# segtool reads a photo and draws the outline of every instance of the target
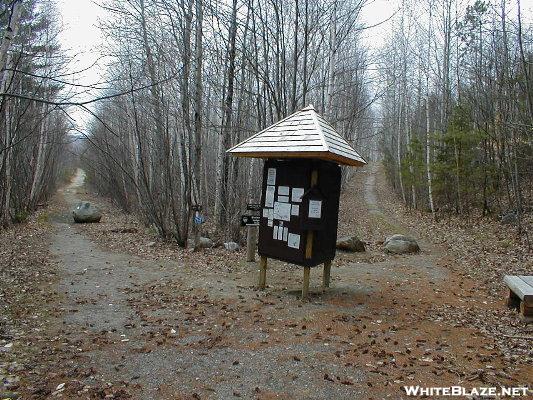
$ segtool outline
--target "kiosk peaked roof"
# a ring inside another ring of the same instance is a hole
[[[312,105],[298,111],[274,124],[231,148],[226,152],[239,157],[270,158],[312,158],[333,161],[344,165],[361,166],[367,163],[343,137],[339,135],[331,125],[315,111]]]

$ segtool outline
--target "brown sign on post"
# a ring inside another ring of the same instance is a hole
[[[259,226],[260,218],[259,216],[253,215],[242,215],[241,218],[241,226]]]
[[[309,284],[310,268],[324,263],[324,273],[323,282],[325,287],[329,286],[331,260],[335,257],[341,176],[339,164],[355,166],[361,166],[366,164],[363,158],[310,106],[295,113],[233,147],[228,152],[234,156],[263,158],[267,159],[264,166],[259,231],[259,244],[258,251],[261,258],[260,267],[259,288],[266,287],[266,270],[268,257],[304,266],[304,279],[302,297],[307,297]]]

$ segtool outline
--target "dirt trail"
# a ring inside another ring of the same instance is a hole
[[[371,213],[377,213],[382,214],[381,208],[379,208],[376,191],[376,175],[378,171],[379,167],[379,163],[373,163],[368,167],[369,171],[368,170],[367,176],[364,183],[364,198],[366,205],[368,209]]]
[[[72,222],[69,212],[80,200],[80,194],[83,190],[85,172],[79,168],[70,185],[61,191],[68,208],[65,213],[55,217],[57,227],[51,248],[52,253],[59,261],[60,272],[59,293],[63,295],[62,309],[64,313],[62,328],[68,335],[69,341],[80,345],[79,352],[81,361],[79,368],[99,370],[103,367],[109,366],[109,361],[114,357],[122,358],[138,345],[130,345],[130,337],[143,334],[142,320],[129,302],[129,292],[145,284],[169,276],[163,272],[163,264],[156,264],[130,255],[104,250],[79,231]],[[87,345],[88,340],[115,344],[108,354],[92,350],[91,345]],[[103,377],[105,382],[114,381],[110,375]],[[94,376],[86,382],[90,386]],[[167,260],[165,268],[171,267]]]
[[[82,233],[77,225],[73,225],[66,213],[55,217],[57,229],[51,249],[59,261],[60,273],[59,293],[63,294],[61,331],[78,347],[77,368],[82,371],[90,371],[92,375],[82,381],[85,386],[85,392],[97,382],[110,383],[134,392],[134,398],[174,398],[201,393],[209,398],[226,399],[242,393],[267,398],[271,392],[304,398],[356,398],[362,389],[343,384],[340,388],[324,386],[322,371],[316,377],[314,358],[322,353],[324,345],[300,343],[274,343],[263,350],[253,348],[268,343],[269,334],[234,316],[210,315],[221,301],[223,309],[241,299],[236,308],[240,312],[249,313],[257,307],[257,293],[250,289],[255,281],[255,274],[244,263],[241,270],[229,277],[219,273],[191,271],[171,262],[161,263],[103,249]],[[83,196],[84,173],[79,169],[71,184],[61,192],[70,210]],[[309,305],[303,313],[295,292],[291,292],[283,301],[291,303],[286,314],[282,306],[276,311],[279,317],[299,315],[302,319],[321,308],[320,304]],[[237,320],[237,331],[226,334],[231,343],[208,351],[201,345],[219,336],[228,320]],[[198,318],[187,318],[193,313],[179,308],[188,302],[184,308],[195,308],[207,289],[209,293],[208,309],[199,314],[208,321],[198,322]],[[166,289],[177,290],[179,305],[165,304],[159,298]],[[293,359],[280,363],[288,352],[306,355],[305,359],[297,362]],[[340,366],[324,363],[330,373],[342,374]],[[354,382],[362,379],[362,373],[356,370],[349,373]],[[275,276],[270,281],[276,281],[282,277]],[[217,336],[211,331],[219,331]]]
[[[405,256],[383,255],[380,243],[386,235],[406,231],[380,203],[376,186],[380,171],[378,165],[372,165],[350,183],[341,200],[340,230],[344,233],[358,232],[368,244],[366,253],[338,253],[332,267],[332,288],[321,291],[321,268],[313,269],[311,276],[311,300],[303,303],[299,299],[302,276],[302,268],[275,261],[269,261],[266,292],[256,292],[257,266],[221,250],[206,250],[187,258],[182,250],[176,248],[173,256],[152,258],[126,253],[125,236],[113,236],[118,243],[109,243],[94,234],[108,232],[117,209],[105,209],[103,222],[92,227],[72,224],[69,211],[85,194],[83,171],[79,170],[70,185],[60,192],[67,206],[54,219],[57,228],[51,249],[60,267],[61,319],[57,320],[56,335],[64,346],[67,370],[46,384],[53,387],[66,381],[64,394],[69,398],[97,398],[112,394],[116,398],[155,399],[227,399],[237,397],[252,399],[366,399],[401,395],[401,385],[410,383],[437,386],[459,383],[484,363],[465,354],[464,348],[472,346],[480,357],[491,351],[476,349],[484,343],[472,328],[453,328],[430,316],[435,303],[453,305],[463,300],[445,294],[464,283],[443,266],[443,253],[434,246],[423,244],[421,254]],[[133,233],[139,246],[144,246],[141,233]]]
[[[263,329],[238,322],[237,329],[249,339],[243,343],[233,343],[239,338],[232,333],[230,343],[218,350],[194,349],[198,344],[209,340],[214,334],[184,328],[179,309],[172,312],[157,304],[147,307],[143,297],[146,288],[152,288],[154,295],[159,291],[153,287],[161,282],[183,291],[209,289],[209,297],[222,299],[226,305],[241,297],[240,313],[252,310],[246,303],[256,298],[255,292],[238,288],[235,274],[228,276],[206,271],[194,273],[175,264],[162,267],[151,261],[102,249],[70,223],[60,221],[52,248],[62,267],[60,290],[65,296],[63,307],[65,314],[63,323],[72,341],[82,343],[88,338],[107,344],[95,350],[81,347],[83,364],[99,373],[103,381],[120,381],[139,385],[138,392],[147,398],[155,398],[163,389],[170,398],[178,393],[212,392],[208,398],[226,399],[233,396],[233,391],[252,394],[256,387],[265,387],[271,392],[297,398],[357,398],[364,388],[353,384],[363,379],[363,371],[352,367],[347,374],[334,360],[323,360],[316,373],[315,357],[324,358],[325,343],[275,343],[257,351],[246,348],[268,338]],[[334,269],[333,286],[327,293],[313,291],[313,302],[302,307],[297,297],[299,291],[300,269],[271,261],[269,272],[270,291],[265,296],[282,296],[282,306],[273,311],[279,322],[296,317],[311,322],[321,319],[323,313],[341,312],[352,318],[365,312],[369,305],[360,301],[353,307],[353,300],[377,295],[381,281],[405,282],[405,267],[393,268],[395,260],[387,259],[376,263],[344,262]],[[410,268],[415,267],[422,276],[443,279],[446,271],[435,267],[426,254],[410,257]],[[70,209],[74,207],[83,191],[84,173],[79,169],[71,184],[62,192]],[[365,198],[370,209],[384,218],[378,205],[374,187],[375,171],[374,166],[365,184]],[[352,384],[337,387],[324,384],[324,374],[343,376]],[[237,270],[242,287],[252,287],[255,282],[255,271]],[[164,344],[173,328],[177,336],[170,348]],[[146,351],[151,342],[146,337],[161,337],[158,346]],[[312,286],[320,286],[320,272],[313,272]],[[287,352],[296,354],[295,358],[304,361],[282,360]],[[224,324],[218,315],[211,325]],[[236,360],[246,360],[241,367],[232,365]],[[317,333],[324,328],[317,324]],[[195,301],[187,296],[186,301]]]
[[[104,330],[114,332],[118,335],[123,333],[124,325],[138,322],[135,313],[127,303],[127,297],[123,290],[159,277],[143,260],[137,259],[129,255],[105,251],[97,247],[92,241],[76,230],[72,223],[58,222],[56,234],[51,248],[52,252],[60,261],[61,270],[60,293],[65,293],[65,302],[64,307],[67,312],[65,320],[66,325],[78,330],[87,330],[97,332]],[[73,209],[76,204],[80,201],[78,192],[84,183],[85,175],[84,170],[78,169],[72,183],[63,190],[63,194],[69,209]],[[67,214],[61,216],[60,220],[70,220]]]
[[[383,168],[379,162],[374,162],[369,164],[364,172],[365,178],[362,180],[352,180],[348,189],[349,192],[355,193],[357,189],[356,185],[363,184],[364,189],[362,197],[367,212],[370,218],[366,223],[368,227],[379,227],[377,234],[380,235],[379,241],[383,240],[388,236],[398,233],[411,235],[418,241],[422,249],[420,258],[431,257],[426,261],[433,266],[436,262],[436,258],[444,256],[445,250],[438,246],[411,230],[404,224],[381,202],[378,193],[378,180],[381,180],[380,184],[383,186],[384,174]],[[386,195],[394,197],[393,193],[389,192]]]

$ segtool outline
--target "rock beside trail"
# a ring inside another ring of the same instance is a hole
[[[384,243],[384,248],[385,252],[395,254],[399,254],[414,253],[420,250],[419,246],[415,239],[411,237],[399,234],[396,234],[386,239]]]
[[[239,249],[240,247],[238,243],[234,242],[225,242],[224,245],[225,249],[229,251],[235,251]]]
[[[3,378],[3,388],[9,391],[18,389],[20,386],[20,377],[10,375]],[[1,398],[4,399],[4,397]]]
[[[345,236],[337,239],[336,248],[344,251],[351,252],[365,252],[365,244],[363,241],[359,240],[357,236],[351,235],[353,236]]]
[[[101,218],[102,218],[102,214],[98,208],[89,202],[81,202],[76,205],[73,211],[73,218],[76,223],[91,223],[100,222]]]
[[[513,212],[511,212],[504,214],[501,218],[501,222],[502,224],[511,225],[516,225],[518,222],[518,218],[517,214]]]
[[[198,248],[210,248],[214,247],[215,243],[209,238],[205,237],[200,237],[198,245]],[[194,239],[188,239],[188,248],[194,248]]]
[[[0,391],[0,399],[4,400],[5,399],[14,400],[19,399],[20,395],[16,392],[4,392]]]

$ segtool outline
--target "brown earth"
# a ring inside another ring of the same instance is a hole
[[[258,264],[244,262],[244,252],[230,253],[221,248],[192,252],[157,240],[153,232],[103,199],[86,192],[81,174],[30,222],[1,233],[0,261],[2,265],[0,347],[0,375],[12,383],[4,391],[17,392],[24,398],[60,398],[219,399],[240,398],[261,399],[369,399],[406,397],[403,385],[480,387],[531,385],[533,375],[531,338],[533,328],[520,322],[515,311],[504,307],[505,290],[500,279],[503,272],[532,273],[531,255],[511,231],[496,222],[450,219],[434,222],[427,214],[411,212],[398,206],[377,164],[358,172],[349,183],[341,199],[339,234],[358,234],[367,244],[367,253],[338,253],[332,268],[332,288],[322,292],[320,268],[312,270],[310,301],[300,301],[301,268],[270,260],[266,291],[255,291]],[[101,224],[75,225],[70,222],[69,210],[79,197],[99,203],[105,214]],[[421,253],[405,256],[385,255],[380,244],[392,233],[408,233],[420,240]]]

